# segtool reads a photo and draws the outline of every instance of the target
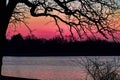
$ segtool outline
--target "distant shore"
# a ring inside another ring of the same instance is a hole
[[[120,43],[118,42],[110,42],[103,40],[94,40],[78,41],[69,41],[63,40],[59,38],[52,39],[48,40],[42,39],[27,39],[23,40],[22,38],[17,38],[13,39],[7,42],[7,46],[5,50],[5,56],[79,56],[80,54],[80,56],[84,55],[82,56],[91,55],[89,56],[96,55],[102,55],[100,56],[109,55],[119,55],[120,53]]]

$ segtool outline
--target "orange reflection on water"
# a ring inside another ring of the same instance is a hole
[[[28,66],[30,65],[26,66],[15,66],[17,67],[10,65],[12,66],[7,65],[9,66],[3,66],[3,69],[2,74],[4,75],[11,76],[20,77],[31,78],[36,79],[55,80],[76,80],[85,78],[85,74],[83,70],[83,69],[78,66],[79,67],[67,66],[38,66],[40,65],[36,66]]]

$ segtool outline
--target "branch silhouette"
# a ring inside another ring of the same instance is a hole
[[[102,1],[93,0],[89,1],[79,0],[49,0],[51,1],[45,0],[30,0],[32,1],[26,0],[17,0],[18,3],[23,3],[30,7],[30,14],[35,17],[44,16],[48,16],[52,17],[55,21],[55,23],[58,23],[58,19],[59,20],[67,25],[69,25],[70,31],[72,37],[74,38],[74,34],[75,33],[71,32],[73,29],[77,32],[79,38],[82,39],[83,36],[87,36],[85,37],[89,38],[89,35],[87,34],[91,33],[91,35],[95,38],[97,37],[94,34],[98,33],[102,35],[104,38],[108,39],[110,35],[115,41],[115,35],[114,37],[115,32],[120,31],[112,27],[111,24],[115,24],[113,23],[111,23],[110,20],[113,15],[117,14],[116,11],[120,9],[119,8],[118,2],[117,2],[114,0],[107,1],[101,0]],[[63,37],[60,25],[56,24],[60,33],[61,37],[62,39]]]

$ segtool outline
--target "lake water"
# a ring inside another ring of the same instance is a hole
[[[69,56],[65,57],[4,57],[3,59],[2,74],[8,76],[20,77],[27,78],[39,79],[46,80],[78,80],[82,79],[86,77],[85,75],[85,71],[83,67],[80,65],[79,61],[81,57],[77,56],[78,57],[74,56],[72,57]],[[102,60],[106,59],[110,59],[112,57],[108,56],[110,57],[101,57]]]

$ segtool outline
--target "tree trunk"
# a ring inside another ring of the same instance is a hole
[[[5,37],[6,33],[6,32],[8,24],[6,19],[2,21],[0,21],[0,75],[1,77],[1,72],[2,62],[2,58],[4,55],[6,47],[6,35]],[[1,18],[1,17],[0,16],[0,18]],[[3,18],[2,17],[2,19],[3,19]],[[5,20],[6,20],[6,21],[5,22]]]
[[[6,0],[1,0],[0,3],[0,11],[1,9],[0,16],[0,77],[2,77],[1,73],[2,63],[2,59],[4,55],[6,46],[6,32],[8,27],[9,21],[12,15],[14,9],[17,3],[15,2],[18,0],[13,1],[15,0],[9,0],[9,2],[7,6],[6,4]]]
[[[5,35],[6,31],[5,26],[6,25],[5,22],[5,17],[4,19],[5,15],[6,9],[5,11],[6,5],[6,0],[1,0],[0,3],[0,11],[1,9],[0,16],[0,76],[1,78],[1,74],[2,62],[3,52],[5,49],[5,42],[6,40]]]

